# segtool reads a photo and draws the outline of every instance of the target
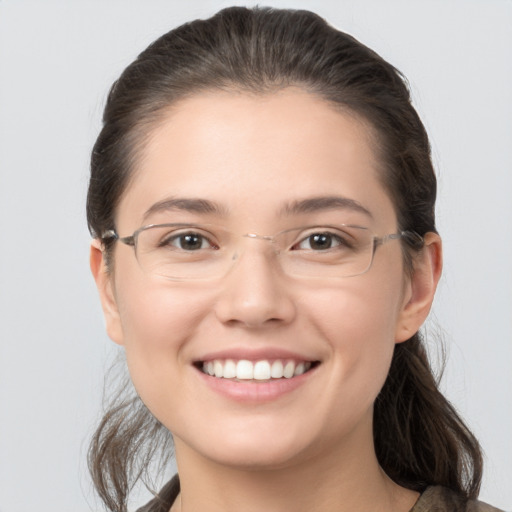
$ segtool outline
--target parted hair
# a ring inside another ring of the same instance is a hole
[[[104,111],[103,126],[92,151],[90,181],[87,202],[87,218],[91,235],[100,238],[105,231],[113,229],[116,208],[142,153],[148,136],[177,101],[204,90],[220,89],[266,94],[291,86],[299,87],[362,119],[369,126],[380,166],[379,178],[393,201],[400,230],[411,230],[421,235],[436,231],[435,220],[436,179],[431,159],[429,140],[423,125],[412,104],[406,80],[393,66],[351,36],[334,28],[316,14],[302,10],[233,7],[222,10],[209,19],[190,22],[170,31],[155,41],[130,64],[111,88]],[[392,480],[407,488],[422,492],[428,485],[443,485],[469,498],[478,496],[482,472],[482,456],[478,442],[440,390],[427,356],[421,333],[417,333],[407,341],[396,345],[388,377],[374,405],[374,444],[380,465]],[[154,461],[166,461],[171,451],[171,435],[150,413],[135,393],[128,396],[122,390],[114,394],[94,435],[89,450],[89,468],[97,491],[109,510],[126,512],[129,492]],[[410,266],[415,248],[405,240],[403,253],[406,263]],[[112,240],[104,242],[108,261],[112,252]]]

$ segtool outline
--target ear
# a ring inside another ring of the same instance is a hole
[[[438,234],[429,231],[424,238],[425,243],[423,249],[413,258],[413,270],[405,291],[403,304],[397,324],[394,342],[399,343],[407,340],[417,332],[426,319],[431,307],[442,270],[442,242]]]
[[[95,239],[91,242],[90,253],[90,267],[98,289],[105,320],[107,333],[114,342],[121,345],[123,344],[123,338],[120,317],[113,286],[113,275],[107,269],[104,252],[100,241]]]

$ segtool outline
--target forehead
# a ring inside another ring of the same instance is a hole
[[[297,88],[288,88],[275,93],[260,95],[238,92],[209,91],[182,100],[172,107],[150,134],[119,207],[117,223],[138,227],[147,211],[155,204],[169,198],[198,198],[218,203],[225,212],[251,219],[270,218],[285,205],[311,197],[340,196],[359,202],[384,223],[394,221],[393,206],[379,179],[380,171],[371,130],[366,123],[353,114],[336,108],[317,96]]]

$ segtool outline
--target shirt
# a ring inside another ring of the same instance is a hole
[[[440,486],[428,486],[420,496],[410,512],[503,512],[503,511],[477,500],[468,500],[462,497],[450,489]],[[180,486],[178,475],[175,475],[162,489],[154,499],[141,508],[136,512],[168,512],[174,502],[180,491]]]

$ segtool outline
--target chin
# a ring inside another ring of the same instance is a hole
[[[315,444],[305,431],[298,431],[288,427],[288,431],[282,428],[273,428],[266,432],[261,425],[259,429],[244,427],[246,428],[209,431],[208,436],[204,436],[197,444],[191,439],[180,439],[197,454],[217,464],[246,471],[259,471],[274,470],[292,466],[311,455],[310,451]],[[177,445],[177,454],[179,457],[179,449]]]
[[[210,459],[214,462],[220,465],[243,471],[253,472],[264,471],[270,471],[282,469],[292,466],[297,463],[301,456],[295,451],[291,452],[287,450],[278,451],[260,446],[250,450],[242,450],[234,452],[226,456],[221,457],[217,453]]]

